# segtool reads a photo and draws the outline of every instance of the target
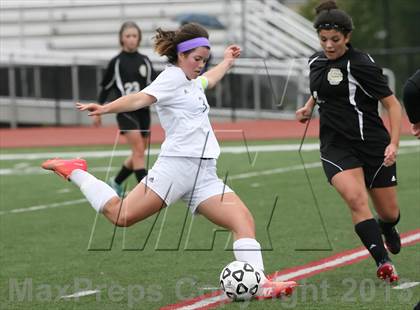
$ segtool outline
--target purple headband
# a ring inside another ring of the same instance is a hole
[[[204,37],[199,37],[192,39],[182,42],[177,45],[177,52],[183,52],[199,47],[204,46],[210,48],[210,44],[208,39]]]

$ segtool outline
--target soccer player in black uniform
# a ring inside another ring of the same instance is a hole
[[[407,81],[404,86],[403,93],[403,100],[407,115],[412,125],[411,130],[413,135],[420,139],[420,69],[418,69]]]
[[[420,69],[418,69],[406,82],[403,88],[403,100],[407,115],[412,125],[411,130],[413,135],[420,139]],[[414,308],[414,310],[420,310],[420,302],[418,302]]]
[[[319,107],[320,119],[320,148],[322,164],[328,180],[342,197],[349,207],[356,233],[377,264],[377,276],[389,282],[398,281],[398,276],[382,240],[381,233],[383,234],[389,251],[394,254],[399,253],[401,246],[400,237],[395,227],[400,217],[396,191],[396,157],[399,144],[401,113],[401,106],[389,88],[382,71],[369,55],[353,48],[349,43],[353,25],[351,18],[348,14],[338,8],[334,1],[327,1],[318,6],[314,26],[317,30],[322,50],[309,58],[310,72],[310,85],[311,97],[304,106],[296,111],[298,121],[307,122],[316,103]],[[378,113],[378,101],[380,101],[389,114],[391,133],[387,131]],[[372,200],[379,218],[375,220],[368,206],[368,195]]]
[[[119,33],[119,39],[122,51],[110,61],[107,68],[101,84],[102,88],[99,97],[98,102],[102,104],[106,102],[114,100],[119,97],[133,93],[137,93],[151,83],[156,74],[148,57],[139,53],[137,49],[140,45],[142,33],[137,24],[129,21],[122,24]],[[126,138],[131,148],[131,155],[125,160],[123,165],[115,178],[110,178],[109,183],[121,197],[123,189],[121,184],[134,172],[139,183],[147,173],[145,166],[144,152],[147,145],[147,139],[149,136],[150,122],[150,113],[149,106],[136,111],[120,113],[116,115],[117,120],[120,131]],[[99,126],[101,122],[100,116],[94,116],[94,125]]]

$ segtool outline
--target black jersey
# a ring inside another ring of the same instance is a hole
[[[371,142],[378,142],[382,145],[389,143],[389,134],[383,124],[378,112],[378,100],[392,95],[392,91],[388,87],[386,79],[381,70],[369,55],[354,49],[348,44],[348,49],[343,56],[335,60],[330,60],[321,52],[317,52],[309,58],[310,72],[310,91],[319,106],[320,120],[320,135],[321,145],[330,142],[338,142],[337,140],[344,138],[348,141]]]
[[[113,100],[124,95],[138,92],[150,84],[152,80],[157,76],[148,57],[137,52],[130,53],[123,51],[112,59],[109,63],[101,84],[102,88],[98,100],[102,105],[104,102]]]
[[[412,83],[416,85],[416,87],[420,89],[420,69],[418,69],[409,79]]]
[[[403,95],[404,105],[406,109],[406,112],[411,123],[414,124],[420,122],[420,68],[408,79],[404,86],[403,91]]]

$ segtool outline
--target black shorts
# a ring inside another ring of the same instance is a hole
[[[150,109],[140,109],[140,110],[129,112],[118,113],[116,117],[121,134],[124,134],[125,131],[132,130],[139,130],[143,137],[148,137],[150,133],[150,122],[151,124]]]
[[[387,167],[383,165],[384,157],[384,151],[386,146],[368,146],[361,144],[348,142],[350,143],[346,145],[342,144],[338,145],[330,144],[322,147],[321,152],[321,157],[323,168],[329,182],[331,183],[331,179],[338,173],[343,171],[360,167],[363,169],[366,187],[369,188],[377,188],[393,186],[397,185],[396,165],[395,163],[391,166]]]
[[[403,100],[407,115],[411,123],[414,124],[420,122],[420,103],[419,105],[420,97],[420,88],[413,82],[409,80],[408,80],[404,86],[403,93]]]

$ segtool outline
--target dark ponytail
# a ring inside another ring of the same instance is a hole
[[[176,64],[178,56],[177,49],[177,45],[182,42],[199,37],[204,37],[208,39],[209,35],[206,29],[200,25],[195,23],[187,23],[183,25],[176,31],[165,31],[160,28],[156,29],[156,34],[154,40],[154,48],[157,53],[161,56],[166,56],[171,64]],[[190,51],[184,52],[189,53]]]
[[[335,1],[329,0],[318,5],[315,9],[317,15],[314,22],[313,26],[317,29],[318,32],[323,29],[329,30],[334,29],[342,33],[346,36],[354,29],[353,23],[351,17],[344,11],[339,9]]]
[[[338,7],[335,1],[331,0],[328,0],[318,5],[315,9],[317,15],[321,13],[322,11],[327,10],[338,9]]]

